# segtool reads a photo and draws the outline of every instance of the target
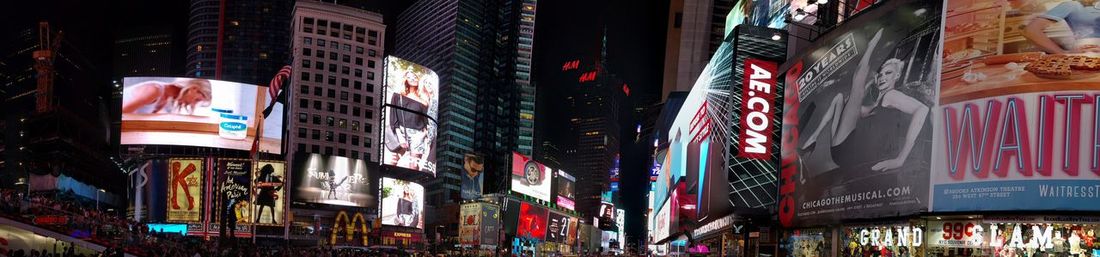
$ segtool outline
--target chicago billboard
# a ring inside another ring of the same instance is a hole
[[[1024,0],[1018,5],[1005,2],[948,0],[949,15],[945,20],[939,107],[934,111],[941,119],[936,126],[933,156],[931,206],[932,211],[1063,210],[1100,211],[1100,148],[1100,76],[1100,59],[1096,54],[1100,49],[1093,21],[1082,19],[1093,12],[1093,6],[1083,1]],[[967,43],[986,39],[990,40],[983,44]],[[1006,18],[1006,10],[1013,14]]]
[[[253,197],[252,203],[255,207],[253,214],[253,224],[258,225],[280,226],[284,221],[284,216],[286,212],[285,205],[286,194],[285,183],[287,177],[285,173],[285,163],[280,161],[258,161],[254,167],[255,169],[252,175]]]
[[[167,216],[167,221],[180,222],[197,222],[201,221],[202,215],[203,191],[205,166],[202,159],[191,159],[173,158],[169,160],[169,169],[168,176],[169,186],[167,202],[168,211]]]
[[[193,78],[151,77],[128,77],[123,79],[123,92],[120,143],[124,145],[144,144],[159,145],[176,145],[210,147],[240,150],[250,150],[259,131],[259,151],[280,154],[283,129],[282,108],[274,108],[270,119],[258,119],[257,114],[262,112],[272,100],[266,87],[223,81]],[[256,129],[262,126],[262,132]]]
[[[435,145],[439,97],[438,93],[439,79],[435,72],[421,65],[395,57],[390,56],[386,58],[385,87],[384,93],[385,101],[383,109],[383,133],[382,164],[394,166],[427,173],[435,175]]]
[[[941,2],[903,1],[891,3],[897,5],[881,12],[867,13],[849,21],[830,37],[819,41],[812,52],[796,60],[788,72],[783,121],[781,186],[780,191],[780,222],[786,226],[826,223],[844,219],[885,217],[918,213],[927,209],[928,184],[932,155],[932,128],[929,109],[935,105],[937,64]]]
[[[369,208],[377,206],[378,174],[363,160],[355,159],[338,156],[330,156],[303,153],[295,156],[294,163],[295,170],[293,180],[294,188],[293,201],[298,202]]]

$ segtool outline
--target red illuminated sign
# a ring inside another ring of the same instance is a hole
[[[578,60],[571,60],[573,61],[568,61],[563,64],[562,67],[562,71],[566,71],[578,69],[580,61]]]
[[[622,87],[623,92],[628,96],[630,95],[630,89],[627,84],[624,83]]]
[[[40,216],[36,216],[33,221],[34,224],[41,225],[64,225],[68,224],[68,219],[66,216],[50,215],[44,215]]]
[[[582,83],[585,82],[594,81],[596,78],[596,71],[591,71],[589,72],[584,73],[579,77],[578,81]]]
[[[775,112],[772,104],[774,99],[777,67],[777,63],[755,59],[746,59],[744,65],[744,72],[742,94],[740,136],[738,142],[738,157],[745,158],[766,160],[770,158],[771,152],[772,117]]]

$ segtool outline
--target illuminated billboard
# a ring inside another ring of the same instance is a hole
[[[548,221],[548,210],[544,208],[524,202],[522,202],[519,211],[519,218],[517,224],[517,229],[516,236],[541,240],[545,240],[547,231]]]
[[[522,155],[517,152],[513,152],[511,170],[512,174],[511,179],[511,186],[513,191],[545,201],[550,201],[551,187],[551,176],[553,170],[527,156]]]
[[[252,214],[254,218],[252,223],[256,225],[263,225],[280,226],[284,223],[286,190],[285,185],[287,177],[285,173],[285,163],[278,161],[258,161],[254,166],[255,170],[253,173],[253,199],[252,203],[255,209]]]
[[[294,165],[294,194],[292,199],[296,202],[349,206],[371,208],[377,204],[376,193],[378,189],[378,176],[376,171],[371,170],[372,165],[367,165],[366,161],[338,156],[327,156],[319,154],[312,154],[302,153],[295,156]]]
[[[657,213],[656,217],[654,219],[654,225],[655,229],[654,234],[654,241],[660,241],[668,237],[670,233],[671,217],[670,215],[671,203],[667,202],[661,205],[662,206]]]
[[[382,224],[396,226],[411,227],[423,229],[424,223],[423,209],[424,197],[424,188],[419,184],[411,182],[389,178],[383,178],[382,182],[381,195],[382,199],[381,214]]]
[[[491,204],[481,204],[480,222],[481,224],[481,241],[482,245],[496,245],[501,235],[499,232],[501,228],[501,215],[499,206]]]
[[[202,159],[183,159],[173,158],[169,160],[168,182],[169,181],[167,204],[168,209],[167,220],[174,222],[199,222],[202,217],[203,190],[205,167]]]
[[[479,155],[467,153],[464,157],[464,171],[462,177],[462,192],[461,194],[463,199],[468,200],[480,198],[482,194],[482,189],[484,181],[483,170],[484,172],[484,159]]]
[[[382,164],[389,165],[428,173],[435,174],[435,142],[437,130],[438,95],[439,79],[435,72],[423,66],[398,58],[390,56],[386,58],[385,87],[383,95],[385,99],[383,110],[383,133]]]
[[[576,178],[562,170],[558,170],[556,200],[557,205],[565,209],[571,210],[575,210],[575,188]]]
[[[459,237],[461,245],[478,245],[480,242],[481,236],[481,217],[482,203],[468,203],[462,205],[460,211]]]
[[[244,159],[218,159],[215,169],[218,183],[216,191],[218,202],[216,215],[213,215],[215,221],[219,221],[223,219],[227,221],[227,226],[233,226],[237,224],[246,224],[252,222],[251,215],[252,206],[251,202],[252,168],[252,161]]]
[[[949,16],[944,19],[944,34],[939,104],[932,112],[937,116],[932,155],[930,207],[932,211],[990,211],[1025,210],[1100,211],[1100,122],[1100,80],[1097,76],[1100,46],[1093,17],[1097,11],[1092,1],[1031,0],[1006,2],[948,0],[946,4]]]
[[[615,223],[615,205],[611,203],[607,202],[601,202],[598,215],[599,221],[599,225],[600,229],[606,230],[610,230],[614,228]]]
[[[901,7],[860,15],[846,24],[848,29],[835,31],[807,55],[794,61],[786,76],[787,81],[783,122],[780,221],[785,227],[808,223],[834,223],[842,219],[877,218],[919,213],[927,210],[929,172],[931,165],[933,150],[933,132],[931,108],[935,105],[936,83],[939,53],[941,2],[927,1],[898,2]]]
[[[225,81],[191,78],[155,77],[128,77],[123,79],[123,91],[120,140],[121,145],[179,145],[222,148],[240,150],[250,150],[258,132],[261,132],[258,151],[281,154],[281,142],[283,130],[282,108],[274,108],[270,119],[261,119],[257,117],[271,101],[268,88]],[[262,132],[256,129],[262,126]]]

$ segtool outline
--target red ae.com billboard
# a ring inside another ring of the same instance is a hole
[[[775,111],[771,104],[775,97],[776,73],[777,67],[776,63],[757,59],[746,59],[744,65],[745,74],[743,81],[741,116],[740,136],[738,142],[738,157],[753,159],[769,160],[771,155],[771,136],[772,126],[771,121]]]

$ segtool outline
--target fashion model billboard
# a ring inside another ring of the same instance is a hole
[[[513,152],[511,169],[512,173],[511,178],[511,186],[513,191],[545,201],[550,201],[551,187],[551,177],[553,170],[527,156],[520,154],[517,152]]]
[[[229,227],[234,227],[238,224],[246,224],[252,222],[251,217],[252,203],[251,205],[252,165],[252,161],[243,159],[217,159],[216,175],[219,182],[217,191],[219,202],[217,215],[214,215],[216,221],[225,221],[224,224]]]
[[[424,219],[422,206],[424,201],[424,187],[416,183],[389,178],[383,178],[382,182],[381,195],[382,199],[381,214],[382,224],[396,226],[411,227],[423,229]]]
[[[258,119],[256,115],[264,110],[272,100],[266,87],[223,81],[193,78],[151,77],[128,77],[123,79],[123,92],[120,143],[124,145],[146,144],[153,145],[176,145],[210,147],[240,150],[250,150],[258,132],[257,127],[263,126],[259,142],[259,151],[280,154],[283,129],[282,108],[277,108],[270,119]]]
[[[169,182],[167,202],[168,211],[167,216],[167,221],[180,222],[200,222],[202,217],[203,190],[205,166],[202,159],[181,159],[173,158],[169,159],[168,180]]]
[[[544,208],[524,202],[521,202],[519,210],[519,218],[517,224],[517,229],[516,236],[540,240],[545,240],[547,231],[548,210]]]
[[[256,225],[265,225],[278,226],[283,224],[284,216],[286,212],[285,205],[285,184],[287,177],[285,173],[285,163],[277,161],[258,161],[255,166],[252,183],[253,189],[253,198],[252,203],[255,207],[255,211],[252,214],[254,218],[252,223]]]
[[[481,197],[484,177],[483,175],[484,167],[484,159],[482,156],[468,153],[464,157],[464,172],[462,178],[462,192],[461,194],[463,199],[468,200],[477,199]]]
[[[434,150],[437,124],[438,96],[439,79],[435,72],[423,66],[398,58],[390,56],[386,58],[385,88],[384,92],[385,102],[383,110],[383,135],[382,164],[389,165],[428,173],[435,174],[435,154]]]
[[[933,1],[902,1],[880,11],[859,16],[816,44],[817,48],[794,63],[787,74],[782,143],[782,164],[780,194],[780,222],[786,226],[831,222],[843,219],[882,217],[918,213],[927,209],[928,180],[932,151],[932,131],[930,109],[935,105],[937,64],[941,3]]]
[[[936,129],[932,175],[931,210],[936,211],[1061,210],[1100,211],[1100,140],[1100,55],[1100,38],[1094,17],[1099,10],[1092,1],[1057,0],[1027,0],[1004,2],[984,0],[949,0],[944,36],[942,77]]]
[[[377,172],[371,170],[371,166],[362,160],[336,156],[303,153],[295,156],[294,186],[294,194],[292,199],[297,202],[359,207],[369,208],[374,207],[377,203],[376,193],[378,189],[378,177]]]
[[[558,170],[556,200],[557,206],[570,210],[575,210],[575,190],[576,178],[562,170]]]

